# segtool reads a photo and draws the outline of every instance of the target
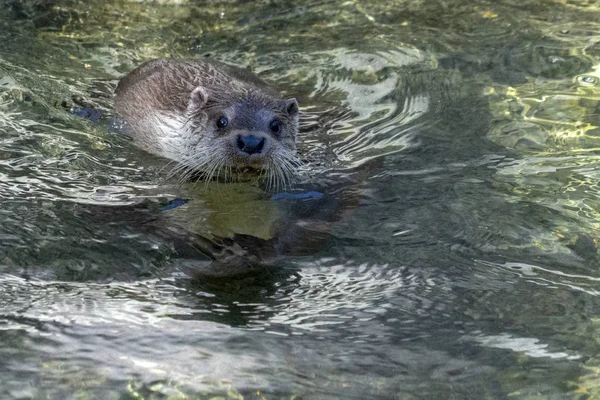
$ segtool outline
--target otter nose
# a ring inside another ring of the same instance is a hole
[[[261,153],[264,147],[265,142],[265,138],[259,137],[252,135],[244,136],[238,135],[236,142],[239,149],[244,152],[250,155],[257,153]]]

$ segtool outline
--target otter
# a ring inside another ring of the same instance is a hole
[[[74,211],[83,217],[111,225],[121,224],[165,241],[173,252],[168,263],[192,277],[219,277],[241,275],[279,266],[283,257],[312,255],[326,247],[331,236],[330,224],[342,218],[349,209],[356,208],[361,191],[346,191],[349,181],[343,178],[326,185],[335,195],[322,193],[317,182],[309,182],[287,192],[270,193],[262,187],[244,182],[221,185],[213,177],[233,181],[233,170],[260,170],[273,188],[287,183],[299,163],[296,148],[299,120],[298,102],[293,98],[284,98],[264,82],[248,71],[209,59],[197,60],[161,59],[144,63],[120,80],[116,89],[116,118],[112,129],[130,134],[137,146],[149,152],[178,162],[174,172],[182,171],[182,180],[197,174],[206,181],[206,185],[183,185],[176,198],[151,196],[145,199],[136,196],[132,204],[116,206],[78,203]],[[82,104],[83,117],[90,110],[89,106]]]
[[[182,180],[193,176],[208,181],[221,178],[228,182],[238,171],[257,170],[271,188],[288,185],[296,168],[300,163],[296,153],[296,136],[298,131],[299,109],[295,98],[285,99],[260,79],[248,71],[210,59],[187,60],[157,59],[144,63],[120,80],[116,89],[116,111],[123,124],[123,130],[131,136],[137,146],[151,153],[178,162],[173,173],[181,173]]]

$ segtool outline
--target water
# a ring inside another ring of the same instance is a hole
[[[595,1],[309,1],[159,1],[1,1],[0,9],[0,399],[243,399],[598,398],[600,294],[599,252],[600,100],[600,8]],[[112,113],[111,91],[117,79],[148,58],[210,56],[252,69],[287,95],[297,97],[303,113],[300,146],[306,178],[295,189],[323,195],[304,199],[272,199],[251,185],[181,185],[164,179],[165,162],[135,148],[127,138],[108,129]],[[269,264],[243,277],[191,277],[224,254],[207,251],[210,245],[225,243],[227,248],[250,245],[246,258]],[[97,124],[68,112],[82,101],[105,113]],[[180,197],[188,203],[164,212],[159,208]]]

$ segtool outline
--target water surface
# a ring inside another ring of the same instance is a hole
[[[597,398],[599,369],[600,217],[600,7],[593,1],[293,1],[103,1],[0,1],[0,347],[1,399],[243,399]],[[117,79],[151,57],[206,57],[248,67],[300,103],[303,115],[299,146],[304,165],[303,179],[289,192],[320,193],[322,197],[271,199],[269,194],[249,185],[195,185],[164,179],[166,162],[136,149],[128,138],[109,129],[112,113],[112,90]],[[202,244],[252,245],[260,260],[281,237],[289,250],[257,272],[234,278],[194,278],[191,274],[211,261]],[[96,123],[69,112],[82,103],[104,113]],[[160,209],[181,197],[188,203],[172,209]]]

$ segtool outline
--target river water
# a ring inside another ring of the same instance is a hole
[[[600,398],[600,271],[600,6],[594,0],[494,1],[426,0],[168,1],[1,0],[0,9],[0,399],[24,399],[529,399]],[[250,69],[300,103],[303,121],[298,146],[304,163],[300,182],[275,196],[249,184],[181,184],[165,177],[166,162],[137,149],[124,135],[110,129],[115,80],[146,60],[159,57],[211,57]],[[210,277],[197,273],[223,255],[206,252],[211,245],[249,248],[257,269],[243,276]],[[265,252],[278,253],[263,265]]]

